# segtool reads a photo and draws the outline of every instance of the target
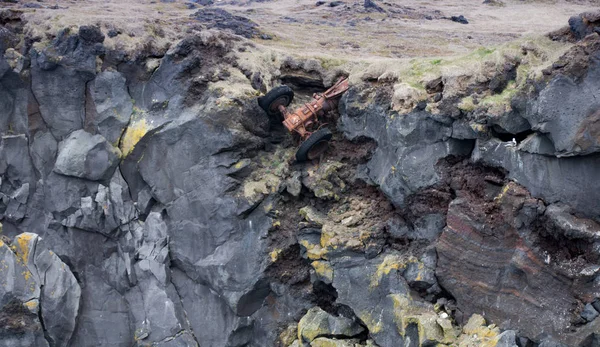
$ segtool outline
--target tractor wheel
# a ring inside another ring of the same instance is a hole
[[[308,160],[312,160],[319,157],[323,153],[327,150],[329,141],[332,137],[332,134],[330,130],[326,128],[321,128],[315,132],[307,139],[301,144],[296,153],[296,160],[299,162],[303,162]]]
[[[281,104],[286,107],[292,102],[294,95],[293,90],[289,87],[285,85],[282,85],[277,87],[270,90],[265,96],[258,98],[258,103],[261,108],[272,118],[280,116],[281,114],[278,108]]]

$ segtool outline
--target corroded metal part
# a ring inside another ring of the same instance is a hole
[[[309,137],[311,133],[309,130],[319,123],[318,118],[326,113],[335,109],[343,93],[347,91],[349,87],[347,78],[341,78],[336,84],[323,93],[315,93],[312,100],[297,109],[292,113],[288,112],[284,106],[279,106],[279,109],[284,118],[283,125],[291,132],[295,132],[299,134],[303,140]]]

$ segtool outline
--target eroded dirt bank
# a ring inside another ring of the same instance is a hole
[[[196,12],[176,31],[158,22],[138,33],[138,22],[123,26],[77,25],[40,35],[40,14],[58,10],[43,4],[38,14],[19,10],[23,3],[1,10],[0,118],[0,215],[3,227],[0,243],[0,346],[597,346],[600,332],[600,223],[600,153],[600,13],[574,15],[564,28],[543,36],[521,38],[459,56],[398,61],[333,60],[294,55],[256,43],[270,40],[258,8],[243,19],[223,10],[252,4],[191,4]],[[285,82],[296,90],[295,106],[343,76],[349,76],[351,87],[328,122],[335,136],[324,158],[309,163],[294,163],[295,140],[259,108],[255,98],[274,86]],[[374,3],[375,12],[391,21],[403,18],[395,4]],[[188,14],[186,4],[161,2],[166,15]]]

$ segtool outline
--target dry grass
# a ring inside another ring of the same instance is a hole
[[[193,11],[187,10],[183,2],[173,3],[162,3],[158,1],[144,0],[108,0],[104,1],[94,0],[87,0],[83,1],[58,1],[59,9],[25,9],[24,17],[28,22],[26,29],[27,34],[32,37],[40,37],[43,44],[60,30],[67,27],[76,28],[82,25],[94,25],[100,27],[106,37],[104,44],[108,49],[122,49],[128,52],[140,51],[149,41],[157,48],[164,49],[184,36],[186,30],[193,21],[188,17]],[[122,33],[111,39],[107,34],[110,30],[116,30]]]
[[[473,0],[447,0],[443,1],[415,0],[393,2],[396,10],[406,11],[407,15],[397,14],[366,13],[362,9],[360,0],[345,0],[349,10],[342,6],[332,8],[325,5],[317,7],[314,0],[279,0],[243,3],[237,0],[216,1],[216,6],[249,18],[261,25],[262,30],[275,36],[271,41],[256,39],[258,43],[289,54],[314,56],[321,55],[345,59],[381,57],[389,58],[438,57],[466,54],[482,46],[498,45],[526,35],[540,35],[565,25],[570,16],[597,7],[597,0],[583,0],[576,2],[563,0],[535,1],[505,0],[505,7],[489,6]],[[46,39],[62,28],[83,25],[98,25],[105,33],[114,28],[122,33],[114,38],[106,38],[106,47],[111,48],[120,48],[130,52],[138,50],[149,41],[156,47],[164,48],[181,38],[196,23],[190,16],[198,9],[187,9],[185,0],[177,0],[172,3],[164,3],[158,0],[64,0],[57,2],[61,9],[24,9],[26,18],[29,22],[27,29],[30,34]],[[471,22],[467,25],[459,24],[439,17],[463,14]],[[427,20],[424,16],[431,16],[433,20]]]
[[[341,70],[350,74],[351,83],[360,83],[367,79],[376,79],[396,84],[395,94],[401,99],[423,99],[425,81],[441,76],[450,79],[460,76],[476,79],[488,74],[491,66],[499,66],[509,57],[525,59],[519,68],[515,88],[521,88],[526,77],[535,77],[567,49],[568,45],[554,43],[540,36],[565,25],[570,16],[593,8],[595,0],[572,2],[557,0],[541,4],[537,1],[504,0],[505,6],[490,6],[468,0],[410,0],[392,6],[406,10],[409,16],[363,12],[360,0],[346,0],[347,6],[329,7],[325,5],[316,8],[313,0],[280,0],[232,4],[233,0],[217,1],[217,5],[235,14],[242,15],[260,24],[261,31],[275,35],[273,40],[253,39],[254,43],[243,40],[236,43],[235,54],[241,71],[259,72],[265,82],[276,79],[283,61],[290,56],[306,60],[316,60],[326,84]],[[189,33],[199,29],[199,24],[190,17],[198,9],[188,9],[183,0],[168,3],[152,0],[60,1],[61,9],[27,9],[25,15],[28,34],[42,38],[41,46],[62,28],[83,25],[97,25],[106,34],[112,29],[122,33],[113,38],[106,37],[105,44],[109,49],[122,49],[134,55],[150,42],[155,47],[164,50]],[[212,84],[211,88],[233,93],[237,97],[254,97],[254,91],[248,88],[248,80],[235,68],[226,82]],[[462,14],[469,19],[470,24],[462,25],[440,17]],[[520,53],[525,45],[535,53],[523,58]],[[247,49],[236,52],[241,44]],[[433,16],[430,21],[424,16]]]

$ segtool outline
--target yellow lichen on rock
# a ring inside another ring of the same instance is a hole
[[[457,341],[459,347],[495,347],[499,341],[500,329],[493,324],[488,326],[486,324],[485,318],[477,314],[473,314],[470,318],[466,325],[463,328],[463,334],[460,335]]]
[[[352,339],[347,340],[343,339],[339,340],[320,337],[311,342],[310,347],[354,347],[363,346],[358,344],[358,340]]]
[[[367,327],[368,329],[371,334],[376,334],[382,331],[383,329],[383,325],[382,312],[380,313],[378,318],[374,318],[372,313],[370,312],[358,312],[358,316],[364,323]]]
[[[35,234],[27,233],[23,233],[15,237],[15,253],[17,257],[23,264],[27,264],[30,252],[30,244]]]
[[[410,297],[398,294],[393,294],[389,296],[393,299],[395,321],[400,335],[405,335],[407,328],[411,325],[416,326],[419,334],[419,345],[423,345],[434,342],[446,344],[452,343],[456,338],[457,335],[448,317],[438,316],[434,309],[433,305],[423,302],[413,301]]]
[[[471,129],[477,133],[486,133],[488,130],[487,126],[483,124],[473,123],[470,124]]]
[[[329,264],[328,262],[322,261],[313,261],[311,264],[317,275],[323,279],[326,279],[330,284],[333,280],[333,276],[334,274],[333,269]]]
[[[23,303],[23,304],[29,311],[36,314],[39,306],[39,304],[38,300],[34,299]]]
[[[121,140],[120,147],[123,157],[125,157],[130,154],[133,150],[135,146],[141,139],[150,129],[150,127],[145,119],[140,119],[132,122],[126,130]]]
[[[315,260],[326,259],[327,250],[323,248],[319,245],[310,243],[308,240],[300,240],[299,242],[301,246],[305,247],[307,257],[311,260]]]
[[[276,192],[279,187],[281,183],[281,178],[273,174],[265,173],[259,181],[249,181],[245,183],[243,187],[243,191],[244,197],[250,200],[255,199],[258,195],[262,194],[267,195]]]
[[[508,182],[502,189],[500,193],[495,197],[494,196],[494,201],[498,202],[502,202],[502,200],[506,197],[507,193],[512,192],[514,192],[517,188],[517,184],[514,182]]]
[[[322,248],[330,250],[334,250],[339,248],[344,249],[361,251],[364,245],[360,237],[361,230],[357,228],[352,228],[336,223],[326,222],[322,228],[320,242]]]
[[[274,249],[274,250],[270,252],[270,258],[272,262],[276,262],[278,258],[282,251],[281,249]]]
[[[386,255],[382,262],[378,266],[376,271],[374,275],[372,276],[370,286],[374,287],[378,286],[383,277],[389,275],[393,270],[397,271],[406,267],[407,261],[411,261],[411,258],[405,259],[399,256],[394,254],[395,255]]]
[[[284,346],[288,346],[292,344],[297,337],[297,325],[298,324],[295,323],[291,324],[279,334],[279,339],[282,345]]]

